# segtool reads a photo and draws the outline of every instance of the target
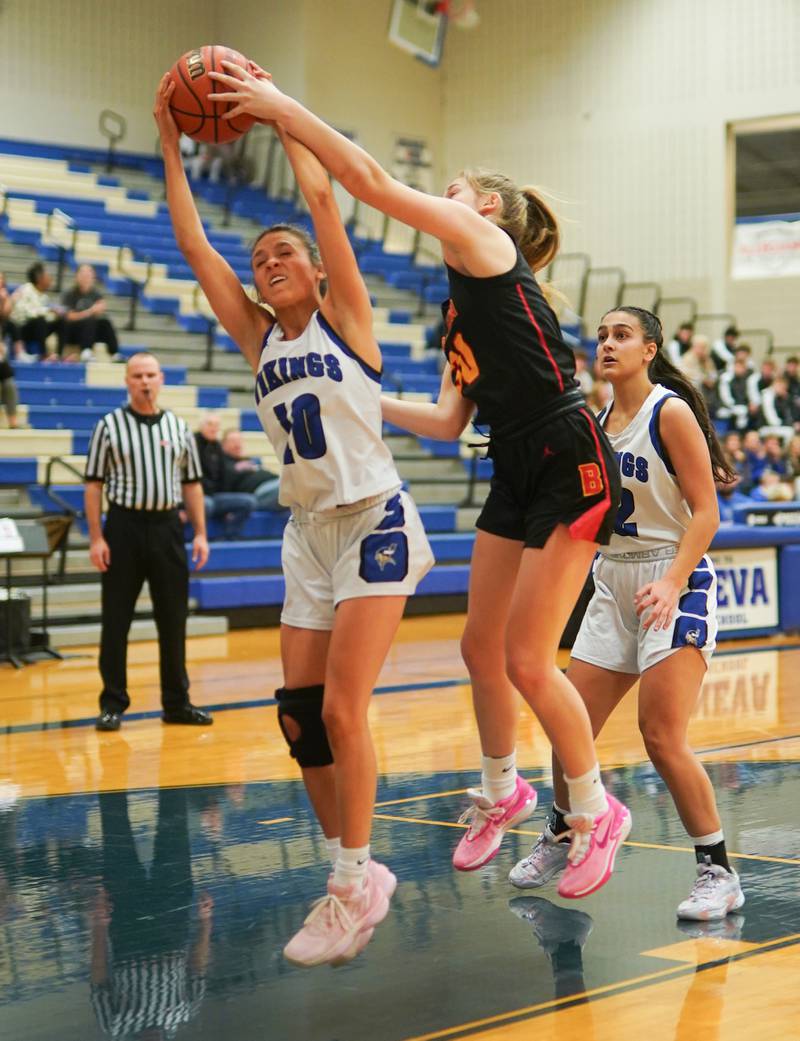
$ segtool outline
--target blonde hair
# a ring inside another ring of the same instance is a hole
[[[560,230],[557,218],[538,190],[531,186],[519,187],[508,177],[498,172],[480,168],[465,169],[461,174],[473,190],[480,194],[496,193],[501,198],[501,208],[495,222],[510,234],[533,271],[537,272],[548,266],[556,256],[560,245]]]

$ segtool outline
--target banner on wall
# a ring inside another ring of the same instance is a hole
[[[724,631],[771,628],[779,626],[779,611],[777,553],[776,547],[758,547],[713,551],[711,555],[718,577],[718,619],[720,631]]]
[[[738,279],[800,276],[800,221],[770,220],[735,224],[732,266],[732,277]]]

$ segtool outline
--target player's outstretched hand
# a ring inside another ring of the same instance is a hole
[[[663,578],[654,582],[648,583],[636,592],[634,602],[638,616],[642,618],[643,612],[650,608],[649,614],[643,619],[642,624],[643,630],[653,627],[654,631],[666,629],[671,623],[676,609],[680,593],[680,586],[675,582],[667,578]]]
[[[178,148],[180,135],[178,128],[170,109],[170,100],[176,86],[169,73],[165,73],[158,86],[153,112],[154,118],[158,127],[162,149],[173,148]]]
[[[220,88],[228,91],[208,95],[209,100],[220,102],[231,103],[235,106],[224,114],[223,118],[228,120],[233,119],[242,114],[247,114],[261,121],[272,121],[279,118],[279,112],[284,96],[272,82],[271,76],[258,66],[250,62],[252,69],[248,70],[224,60],[222,64],[227,73],[209,72],[208,76],[220,84]]]

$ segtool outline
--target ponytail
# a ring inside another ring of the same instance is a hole
[[[534,187],[521,187],[520,192],[526,203],[525,225],[518,243],[520,250],[534,272],[540,271],[551,263],[555,257],[560,246],[560,229],[556,216]]]
[[[735,482],[737,475],[720,444],[703,396],[670,360],[664,348],[662,326],[658,317],[645,309],[632,306],[620,306],[612,310],[629,314],[636,318],[643,332],[645,342],[655,342],[657,350],[648,367],[648,376],[651,382],[665,386],[688,404],[705,437],[710,453],[713,475],[716,482],[727,484]]]

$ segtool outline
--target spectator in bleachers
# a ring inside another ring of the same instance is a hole
[[[222,521],[223,537],[229,541],[239,537],[246,522],[258,505],[254,495],[245,492],[228,490],[226,480],[229,467],[220,439],[221,422],[216,413],[207,413],[195,435],[203,475],[202,482],[207,517]]]
[[[691,340],[689,349],[682,354],[676,365],[686,376],[695,388],[702,393],[707,385],[714,387],[717,381],[717,371],[711,356],[711,346],[708,337],[696,333]]]
[[[229,430],[223,435],[222,448],[226,458],[226,471],[225,484],[226,490],[234,492],[245,492],[254,496],[260,510],[281,510],[278,499],[280,480],[278,476],[262,468],[259,461],[245,455],[241,432],[237,430]]]
[[[728,419],[732,427],[740,431],[752,429],[757,422],[761,404],[758,399],[753,399],[750,381],[750,375],[745,357],[737,350],[732,369],[723,373],[720,377],[718,385],[720,404],[717,414],[719,418]]]
[[[751,399],[760,403],[762,393],[771,386],[778,373],[777,366],[775,362],[770,358],[765,358],[761,363],[760,367],[758,372],[752,372],[749,378],[750,395]]]
[[[104,343],[112,361],[123,361],[118,352],[118,338],[112,322],[106,315],[106,304],[102,294],[96,286],[96,276],[94,268],[88,264],[83,264],[77,270],[73,287],[63,295],[62,302],[66,310],[65,319],[64,341],[65,345],[75,344],[80,346],[80,360],[87,361],[93,359],[93,344]]]
[[[768,468],[763,471],[757,486],[750,491],[750,498],[758,502],[787,502],[792,500],[794,496],[792,485],[773,470]]]
[[[722,338],[714,342],[711,349],[712,358],[716,367],[719,372],[732,368],[733,361],[739,338],[739,331],[734,324],[725,329],[725,331]]]
[[[781,439],[778,435],[772,434],[762,437],[762,441],[766,464],[766,468],[771,470],[782,478],[789,478],[791,474],[787,456]]]
[[[763,426],[772,430],[779,430],[783,437],[789,440],[796,431],[800,431],[800,399],[790,397],[787,380],[780,375],[761,393],[761,417]]]
[[[751,486],[757,484],[767,466],[767,458],[761,438],[757,430],[747,430],[742,440],[742,446],[750,467]]]
[[[677,366],[681,357],[689,350],[694,332],[694,327],[693,323],[688,321],[681,324],[669,344],[667,349],[671,361]]]
[[[586,351],[581,348],[574,350],[575,364],[575,377],[579,384],[584,396],[588,399],[592,392],[594,385],[594,380],[588,366],[588,361]]]
[[[794,486],[794,495],[795,499],[800,499],[800,435],[795,435],[790,441],[786,452],[786,456],[789,467],[790,476]]]
[[[739,343],[735,349],[733,362],[731,369],[738,359],[743,362],[749,374],[754,371],[754,367],[752,357],[752,349],[749,344]]]
[[[0,272],[0,398],[5,410],[9,428],[13,429],[17,427],[17,411],[18,395],[12,367],[8,359],[8,351],[5,339],[5,329],[7,320],[11,310],[11,299],[6,285],[4,273]]]
[[[54,333],[57,339],[57,354],[62,353],[64,324],[62,310],[58,305],[52,305],[47,293],[52,284],[52,278],[42,262],[35,262],[27,271],[27,280],[12,293],[9,330],[14,340],[15,357],[17,361],[25,363],[36,361],[36,353],[44,360],[47,352],[46,341]]]
[[[750,460],[743,448],[741,435],[735,431],[731,431],[723,438],[723,447],[726,457],[737,474],[738,480],[735,485],[731,485],[731,491],[735,487],[742,493],[747,494],[752,484],[752,470]]]
[[[792,356],[786,359],[783,371],[783,378],[786,380],[789,393],[793,400],[800,400],[800,361],[796,356]]]

